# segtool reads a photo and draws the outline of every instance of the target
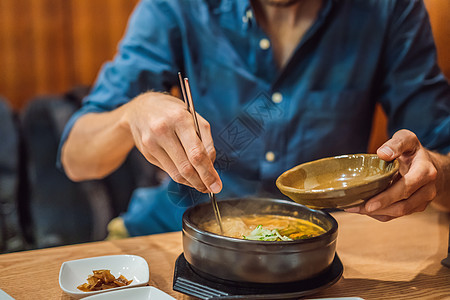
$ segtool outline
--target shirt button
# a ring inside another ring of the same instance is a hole
[[[271,151],[270,151],[266,153],[265,157],[268,162],[273,162],[275,159],[275,154]]]
[[[268,39],[264,38],[260,40],[259,45],[261,49],[266,50],[270,47],[270,41]]]
[[[276,92],[272,94],[272,100],[274,103],[278,103],[282,102],[283,98],[282,94],[278,92]]]
[[[247,19],[252,19],[253,18],[252,9],[251,11],[250,9],[246,11],[246,15]]]

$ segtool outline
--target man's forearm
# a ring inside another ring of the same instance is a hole
[[[121,107],[113,111],[104,113],[93,113],[85,115],[78,119],[71,131],[62,149],[61,159],[66,173],[69,178],[76,181],[102,178],[110,173],[119,167],[125,159],[127,155],[134,145],[133,139],[129,131],[121,122],[124,107]]]
[[[438,209],[450,212],[450,154],[444,155],[434,152],[430,152],[430,154],[438,171],[438,175],[436,184],[437,192],[436,198],[431,203]]]

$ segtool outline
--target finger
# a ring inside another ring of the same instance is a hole
[[[164,156],[166,153],[166,157],[177,171],[177,173],[187,181],[195,188],[199,191],[204,193],[208,191],[208,189],[197,172],[197,171],[191,163],[185,152],[185,150],[180,142],[179,138],[172,131],[172,134],[166,135],[165,138],[160,140],[161,147],[164,153],[159,153],[159,155]]]
[[[146,152],[145,148],[140,141],[142,139],[135,139],[136,141],[136,147],[141,153],[148,162],[156,166],[162,170],[165,171],[160,162],[152,155],[147,151]]]
[[[395,217],[388,216],[382,215],[369,215],[370,217],[382,222],[387,222],[393,219],[395,219]]]
[[[437,172],[434,166],[427,161],[420,162],[418,159],[417,163],[411,165],[411,167],[407,174],[406,174],[397,181],[389,188],[383,192],[375,196],[366,203],[364,209],[369,213],[385,208],[400,200],[409,198],[412,195],[423,186],[435,181]]]
[[[182,176],[178,169],[170,158],[165,152],[162,148],[158,147],[160,150],[153,149],[153,153],[157,155],[159,159],[157,159],[146,151],[141,151],[141,152],[147,160],[158,167],[166,172],[175,182],[189,186],[195,188],[191,183]],[[204,187],[204,191],[206,191],[206,187]]]
[[[360,212],[363,205],[358,205],[360,206],[356,206],[344,209],[344,211],[351,213],[358,213]]]
[[[406,150],[406,148],[410,149],[415,148],[415,144],[412,137],[408,135],[409,132],[404,133],[399,131],[389,140],[380,147],[377,151],[377,155],[382,159],[386,161],[391,161],[397,158],[400,164],[399,174],[403,175],[407,173],[409,169],[413,155],[412,156],[414,150]]]
[[[361,213],[371,215],[381,215],[393,217],[399,217],[411,214],[415,212],[423,211],[428,204],[433,200],[436,195],[436,187],[434,183],[429,183],[418,190],[407,199],[405,200],[398,201],[389,206],[375,211],[371,213],[366,211],[362,208]]]
[[[402,176],[398,181],[393,184],[386,190],[375,196],[367,201],[361,208],[360,213],[365,214],[379,214],[379,210],[383,209],[391,205],[395,202],[408,198],[407,190],[406,188],[408,179]]]
[[[176,131],[177,136],[180,140],[188,159],[200,177],[205,186],[208,187],[209,191],[215,193],[219,193],[222,187],[221,181],[217,172],[214,168],[213,163],[210,158],[203,144],[200,140],[191,126],[177,126]]]
[[[394,134],[392,138],[383,144],[377,151],[377,155],[382,159],[386,161],[390,161],[402,155],[410,155],[416,152],[421,146],[419,141],[416,135],[412,132],[408,130],[399,130]]]
[[[191,187],[192,187],[192,185],[182,177],[177,177],[176,174],[175,167],[170,166],[170,164],[165,167],[152,155],[140,146],[137,146],[137,147],[146,160],[157,167],[166,172],[175,181],[181,184],[187,185]],[[176,180],[174,178],[175,176]]]
[[[139,150],[148,161],[166,172],[175,182],[193,187],[191,183],[182,176],[178,169],[168,155],[152,138],[152,134],[145,134],[136,140],[136,145]]]
[[[216,156],[216,152],[211,132],[210,124],[203,117],[198,114],[197,115],[200,131],[201,131],[202,141],[205,148],[211,161],[214,163]]]
[[[177,136],[174,131],[174,126],[192,119],[190,115],[186,110],[177,108],[171,111],[172,114],[170,118],[159,118],[150,123],[147,131],[143,132],[141,137],[143,148],[160,162],[164,169],[174,181],[185,184],[187,182],[191,186],[202,192],[207,192],[207,188],[203,183],[199,176],[191,165]]]
[[[420,205],[412,212],[410,213],[417,212],[423,212],[428,206],[431,202],[431,201],[423,203]]]

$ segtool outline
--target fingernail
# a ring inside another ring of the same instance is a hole
[[[388,157],[392,157],[394,154],[394,152],[390,147],[386,146],[382,146],[384,147],[380,148],[380,151],[387,155]]]
[[[220,185],[216,182],[214,183],[210,186],[210,190],[213,194],[214,192],[215,194],[220,192],[221,190],[221,189]]]
[[[360,211],[360,207],[358,206],[354,207],[353,207],[345,209],[344,211],[351,213],[358,213]]]
[[[369,212],[371,212],[375,211],[381,207],[381,203],[379,202],[372,202],[374,203],[370,203],[366,206],[366,210]]]

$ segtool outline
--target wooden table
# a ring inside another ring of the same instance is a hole
[[[333,214],[339,224],[339,230],[337,251],[344,265],[344,274],[342,279],[331,287],[316,294],[311,298],[357,296],[367,299],[450,299],[450,270],[440,265],[440,260],[447,256],[449,221],[449,215],[430,209],[422,213],[418,213],[386,223],[382,223],[363,216],[341,212]],[[0,288],[16,299],[71,299],[59,289],[58,278],[61,262],[87,257],[118,254],[132,254],[142,256],[147,260],[150,270],[150,285],[155,286],[178,299],[191,299],[172,290],[172,279],[175,260],[182,251],[181,232],[172,233],[110,241],[91,243],[0,255]]]

